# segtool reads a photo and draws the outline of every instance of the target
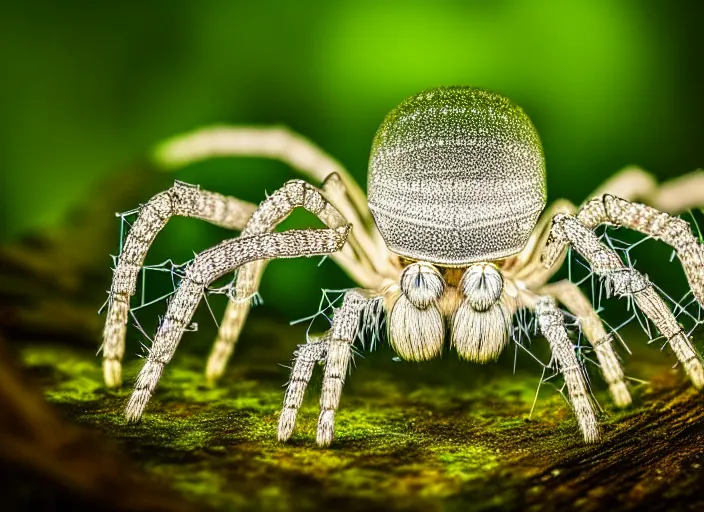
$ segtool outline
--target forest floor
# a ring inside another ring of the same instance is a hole
[[[96,355],[102,318],[95,314],[106,281],[104,227],[95,224],[109,204],[70,227],[4,248],[0,276],[0,340],[7,348],[1,363],[21,368],[0,381],[0,402],[7,405],[0,427],[7,429],[0,463],[23,477],[10,478],[14,488],[3,491],[8,503],[22,509],[30,504],[105,503],[118,510],[133,481],[135,495],[157,493],[144,510],[196,509],[293,511],[304,510],[406,510],[410,511],[469,510],[704,510],[704,395],[693,390],[668,352],[646,344],[642,334],[626,331],[633,354],[627,357],[627,373],[633,380],[634,405],[622,411],[612,405],[596,371],[591,373],[595,396],[602,408],[603,442],[585,446],[573,415],[554,383],[540,384],[542,369],[522,354],[515,369],[510,349],[497,365],[481,366],[460,362],[453,353],[428,364],[396,362],[387,346],[357,358],[336,417],[336,439],[328,450],[315,446],[320,371],[314,376],[293,437],[286,445],[276,442],[276,426],[292,351],[305,333],[265,307],[255,309],[227,372],[217,386],[207,386],[203,373],[207,351],[182,347],[168,368],[140,424],[127,425],[121,413],[142,360],[129,357],[125,369],[126,383],[120,391],[107,391],[102,382],[100,359]],[[65,443],[41,440],[64,429],[86,436],[87,453],[74,451],[84,438]],[[15,400],[19,382],[29,390],[27,399]],[[79,472],[102,474],[94,489],[90,477],[81,478]],[[536,340],[536,354],[544,360],[549,357]],[[95,465],[112,459],[119,470]],[[23,443],[38,450],[9,450]],[[48,471],[47,460],[59,461]]]

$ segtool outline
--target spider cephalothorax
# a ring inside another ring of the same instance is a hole
[[[461,358],[482,364],[496,359],[510,342],[516,315],[521,309],[534,311],[540,331],[549,342],[556,368],[563,374],[569,400],[585,440],[592,443],[601,437],[583,366],[568,336],[560,304],[576,318],[587,342],[591,345],[615,403],[623,407],[631,402],[622,367],[614,350],[611,335],[584,294],[569,280],[548,283],[572,246],[616,296],[631,298],[663,335],[695,387],[704,387],[704,367],[688,336],[646,276],[622,262],[616,251],[603,244],[593,230],[602,223],[632,229],[669,244],[679,257],[696,301],[704,305],[704,249],[686,222],[669,214],[704,204],[704,175],[695,173],[660,186],[646,172],[631,168],[616,174],[579,208],[563,199],[543,211],[546,196],[544,160],[537,132],[524,112],[502,95],[467,87],[429,89],[405,101],[385,118],[374,140],[369,167],[369,204],[357,184],[339,164],[301,137],[280,128],[210,128],[169,141],[157,153],[162,165],[175,166],[216,155],[267,156],[283,160],[322,185],[320,189],[298,179],[288,182],[258,206],[181,183],[147,201],[128,234],[114,274],[103,341],[105,381],[110,386],[119,386],[129,304],[150,243],[172,215],[190,216],[238,231],[240,235],[197,255],[187,269],[161,323],[126,408],[127,419],[138,421],[210,282],[237,270],[236,284],[206,368],[207,379],[215,380],[222,374],[236,342],[268,259],[329,254],[360,287],[347,291],[327,333],[298,347],[279,422],[279,440],[290,438],[315,363],[325,363],[317,435],[317,444],[326,445],[333,441],[335,416],[352,356],[352,347],[365,317],[379,318],[379,307],[386,311],[389,343],[403,360],[424,361],[441,355],[446,338]],[[326,228],[273,232],[278,224],[296,207],[303,207],[319,217]]]

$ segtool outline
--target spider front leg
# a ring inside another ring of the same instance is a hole
[[[293,432],[298,411],[302,403],[306,389],[316,362],[324,361],[325,365],[320,402],[321,411],[318,422],[316,441],[319,446],[329,446],[334,438],[334,416],[339,404],[346,376],[352,356],[352,345],[357,336],[363,314],[374,298],[373,293],[360,289],[353,289],[345,293],[342,306],[335,312],[331,328],[321,340],[312,341],[299,347],[294,356],[291,378],[285,396],[278,427],[278,438],[282,443],[289,439]]]
[[[316,188],[299,180],[293,180],[267,199],[259,210],[260,214],[283,219],[295,206],[303,206],[316,215],[327,225],[328,229],[296,230],[280,233],[267,233],[231,239],[199,254],[187,268],[185,275],[171,301],[156,335],[145,364],[139,374],[135,388],[126,409],[126,417],[133,422],[139,419],[160,378],[164,365],[169,362],[208,285],[225,274],[253,261],[275,258],[287,258],[335,253],[343,249],[351,227],[342,215],[328,202]]]
[[[197,187],[177,181],[172,188],[156,195],[140,208],[138,216],[128,234],[114,271],[112,285],[109,293],[108,306],[102,344],[104,381],[108,387],[118,387],[122,380],[121,362],[124,355],[126,327],[128,319],[130,298],[136,291],[137,278],[145,259],[148,250],[157,235],[172,216],[181,216],[197,218],[225,228],[239,231],[243,228],[255,209],[254,205],[235,198],[203,190]]]
[[[700,208],[704,203],[704,170],[699,170],[659,184],[653,175],[637,167],[628,167],[618,172],[599,187],[579,211],[578,218],[586,225],[592,229],[603,223],[629,227],[659,239],[658,232],[664,229],[663,224],[643,222],[642,215],[636,209],[642,207],[650,210],[651,219],[657,216],[661,219],[672,219],[669,214],[676,214],[691,208]],[[553,259],[552,267],[543,268],[540,261],[549,230],[542,229],[551,223],[554,216],[559,213],[576,214],[577,208],[565,199],[560,199],[551,205],[541,216],[532,236],[516,262],[520,268],[515,277],[522,280],[531,288],[539,287],[548,282],[557,270],[566,256],[566,250]],[[606,207],[608,203],[614,204],[620,212],[615,215]],[[674,218],[670,226],[678,223],[685,224],[681,219]],[[685,225],[680,231],[691,235],[689,227]],[[635,209],[625,209],[622,205],[632,205]],[[651,206],[646,206],[632,201],[641,201]],[[606,197],[619,200],[612,201]],[[665,238],[660,238],[669,243]],[[687,244],[677,243],[682,246]]]
[[[590,396],[583,366],[576,357],[575,350],[569,339],[564,324],[563,312],[557,308],[555,301],[550,297],[544,296],[538,298],[534,305],[541,332],[549,342],[553,356],[557,363],[559,371],[563,374],[568,393],[569,402],[572,406],[586,443],[599,441],[600,434],[598,423],[593,403]]]
[[[235,285],[234,297],[229,301],[206,367],[206,378],[212,382],[221,377],[232,354],[250,309],[251,299],[257,292],[266,266],[266,261],[255,261],[242,266],[239,270]],[[254,213],[241,234],[242,237],[271,232],[282,222],[295,207],[304,207],[316,214],[320,213],[323,202],[331,201],[330,197],[344,196],[345,190],[340,178],[337,174],[330,174],[323,184],[321,192],[300,180],[291,180],[267,199]],[[384,275],[390,273],[384,262],[383,255],[359,243],[358,232],[353,224],[352,230],[348,238],[348,244],[340,251],[330,256],[358,283],[367,288],[378,288]],[[376,262],[377,268],[370,262]]]
[[[166,313],[158,330],[145,362],[136,380],[135,388],[126,407],[125,414],[128,421],[139,421],[146,405],[157,386],[165,365],[171,360],[186,327],[190,322],[209,284],[226,274],[232,272],[245,263],[259,259],[288,258],[329,254],[340,250],[345,243],[349,229],[348,224],[337,228],[296,230],[279,233],[272,233],[228,240],[199,254],[189,266],[177,291],[170,302]]]
[[[540,294],[554,297],[576,316],[587,340],[594,350],[604,379],[609,386],[609,390],[615,404],[620,407],[628,406],[632,401],[630,394],[627,388],[623,369],[613,346],[613,336],[607,333],[603,323],[587,298],[577,285],[567,280],[563,280],[545,286],[538,290]]]
[[[567,214],[577,212],[577,207],[565,199],[554,202],[542,215],[523,251],[514,259],[510,261],[506,269],[512,272],[512,277],[522,282],[529,289],[538,290],[539,294],[554,297],[578,318],[584,332],[586,340],[591,344],[597,357],[602,374],[609,386],[610,393],[617,406],[628,406],[631,402],[631,397],[626,385],[623,369],[613,346],[613,337],[607,333],[602,322],[590,302],[576,285],[566,280],[551,284],[545,285],[568,253],[563,248],[555,258],[551,267],[544,268],[541,262],[546,244],[552,228],[552,220],[559,213]]]
[[[555,259],[559,257],[565,245],[569,244],[588,261],[595,273],[605,279],[608,289],[621,297],[632,297],[636,304],[655,325],[658,330],[667,340],[695,387],[700,388],[704,386],[704,368],[699,357],[683,329],[665,303],[645,276],[636,270],[625,266],[615,251],[602,244],[596,235],[576,217],[566,214],[559,214],[554,217],[551,233],[545,249],[544,262],[545,266],[552,266]]]

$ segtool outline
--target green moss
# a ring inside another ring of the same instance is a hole
[[[559,480],[572,463],[599,456],[603,447],[584,446],[569,407],[553,386],[543,385],[534,404],[540,372],[521,366],[515,375],[507,364],[479,367],[449,359],[423,366],[394,363],[384,349],[364,359],[347,383],[341,408],[336,415],[336,441],[330,449],[320,449],[314,444],[318,411],[319,373],[315,374],[292,439],[285,446],[275,441],[278,414],[288,370],[271,363],[275,353],[285,362],[291,348],[279,345],[266,352],[244,349],[218,386],[207,386],[203,375],[204,357],[180,353],[167,369],[141,423],[129,426],[121,415],[130,389],[111,392],[102,387],[99,359],[93,354],[72,349],[29,345],[21,353],[25,365],[44,387],[47,398],[67,416],[85,426],[104,432],[121,445],[152,477],[168,482],[181,493],[219,509],[303,510],[325,508],[346,509],[468,510],[517,509],[527,502],[545,500],[545,478]],[[624,412],[607,405],[602,416],[607,443],[631,443],[629,432],[639,428],[651,413],[674,415],[673,429],[688,429],[699,417],[680,404],[701,398],[694,392],[676,393],[671,387],[682,377],[669,369],[657,379],[668,382],[669,391],[645,386],[634,389],[638,406]],[[141,360],[126,364],[127,381],[137,373]],[[609,404],[603,387],[594,387],[601,404]],[[651,426],[652,436],[667,437]]]

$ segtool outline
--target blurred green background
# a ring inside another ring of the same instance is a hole
[[[0,87],[1,239],[6,240],[62,221],[73,206],[85,200],[101,201],[95,194],[103,178],[140,161],[159,140],[210,123],[285,124],[320,144],[364,183],[371,138],[385,114],[407,96],[435,85],[463,84],[479,86],[505,93],[529,113],[542,136],[547,159],[550,200],[563,195],[577,202],[617,169],[635,162],[664,179],[704,166],[702,72],[701,14],[685,3],[645,1],[533,1],[335,2],[141,1],[103,2],[68,0],[4,2],[0,10],[0,55],[3,71]],[[319,268],[316,261],[273,263],[262,287],[265,301],[293,316],[314,311],[322,286],[334,288],[350,284],[330,261]],[[257,202],[292,175],[281,163],[254,160],[201,163],[170,176]],[[183,260],[221,238],[224,233],[195,221],[172,221],[150,255],[151,263],[168,256]],[[309,219],[299,216],[289,225],[304,224]],[[116,250],[119,224],[114,220]]]

